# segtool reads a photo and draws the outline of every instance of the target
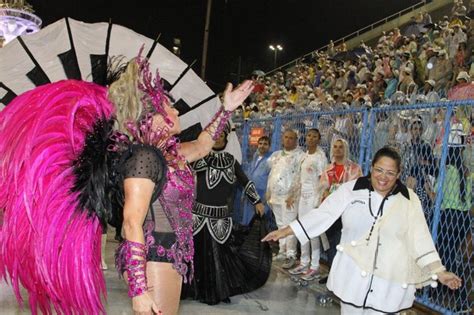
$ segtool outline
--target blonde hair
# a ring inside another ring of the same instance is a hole
[[[136,59],[132,59],[128,64],[124,72],[120,75],[119,79],[110,85],[108,91],[108,99],[115,104],[116,110],[115,116],[116,120],[116,129],[120,132],[131,136],[125,126],[125,123],[129,121],[139,121],[144,115],[144,113],[151,111],[152,107],[145,102],[141,101],[145,94],[138,87],[140,80],[140,67]]]

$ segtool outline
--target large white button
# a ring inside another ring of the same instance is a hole
[[[366,277],[367,276],[367,272],[365,271],[361,271],[361,275],[362,277]]]
[[[430,284],[432,288],[436,288],[438,286],[438,282],[436,281],[432,281],[434,282],[430,282],[432,283]]]
[[[407,283],[403,283],[402,286],[403,289],[407,289],[408,288],[408,284]]]
[[[437,281],[438,280],[438,276],[435,274],[434,273],[431,277],[432,280]]]
[[[339,245],[336,246],[336,249],[341,252],[343,251],[343,246],[339,244]]]
[[[356,246],[357,244],[357,242],[355,241],[351,241],[351,246]]]

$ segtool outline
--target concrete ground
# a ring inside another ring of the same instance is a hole
[[[230,304],[220,304],[212,306],[189,300],[182,301],[179,314],[200,314],[215,315],[260,314],[274,315],[281,314],[321,314],[330,315],[340,314],[339,305],[335,302],[325,306],[320,305],[317,301],[317,297],[326,292],[325,286],[319,284],[316,280],[307,287],[302,287],[290,279],[289,275],[280,267],[280,263],[275,263],[268,281],[262,288],[250,293],[232,297]],[[127,289],[123,281],[119,279],[113,265],[113,254],[118,243],[113,240],[113,236],[109,234],[109,240],[106,247],[106,261],[110,268],[104,272],[107,284],[108,301],[106,305],[107,313],[113,315],[131,315],[131,303],[127,293]],[[0,282],[0,315],[17,315],[32,314],[28,308],[22,310],[18,307],[12,291],[5,283]],[[421,314],[410,310],[407,314]]]

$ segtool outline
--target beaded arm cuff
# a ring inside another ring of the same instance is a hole
[[[129,287],[128,295],[132,298],[143,294],[147,291],[146,266],[146,255],[147,249],[145,245],[140,243],[124,240],[117,249],[115,257],[116,268],[121,277],[126,270],[127,274],[127,278]]]
[[[214,116],[210,122],[204,129],[207,133],[211,136],[212,140],[216,141],[225,128],[227,123],[229,120],[232,113],[231,111],[227,111],[222,106],[217,113]]]

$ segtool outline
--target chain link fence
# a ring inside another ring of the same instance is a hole
[[[316,112],[236,122],[236,130],[242,143],[243,162],[244,170],[255,153],[259,136],[267,135],[272,139],[271,151],[281,150],[281,136],[285,130],[292,129],[297,132],[299,145],[304,149],[306,132],[310,129],[318,128],[321,134],[320,146],[329,158],[330,142],[337,137],[343,137],[350,144],[350,158],[360,164],[366,175],[369,171],[372,157],[377,150],[386,145],[397,148],[402,157],[402,167],[401,180],[416,192],[421,201],[426,220],[443,263],[448,270],[455,273],[462,278],[463,284],[459,290],[453,291],[442,285],[435,288],[427,287],[417,292],[417,302],[444,314],[472,313],[473,301],[473,269],[474,265],[473,244],[473,222],[472,191],[474,162],[472,138],[474,101],[458,101],[398,106],[376,107],[376,108],[327,112]]]

